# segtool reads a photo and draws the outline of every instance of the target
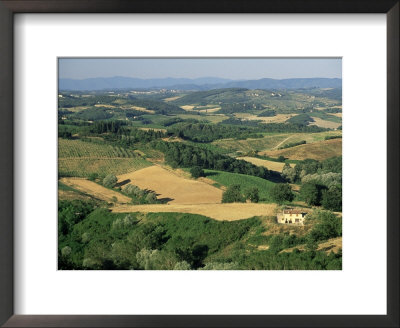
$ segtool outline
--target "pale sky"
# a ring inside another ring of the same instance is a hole
[[[59,58],[59,78],[83,79],[87,78],[120,76],[146,79],[171,77],[178,78],[217,77],[238,80],[245,80],[267,78],[279,79],[292,78],[309,78],[313,77],[332,78],[341,78],[342,74],[341,58],[257,58],[253,59],[249,58],[176,58],[172,59],[160,58],[71,58]]]

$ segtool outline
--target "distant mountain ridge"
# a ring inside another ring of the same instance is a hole
[[[186,90],[209,90],[219,88],[230,88],[234,87],[252,89],[288,89],[311,88],[315,87],[320,88],[338,88],[342,86],[342,79],[336,78],[306,78],[274,79],[266,78],[255,80],[234,80],[212,77],[208,77],[192,79],[184,78],[173,78],[145,79],[116,76],[118,77],[96,78],[91,78],[79,80],[73,79],[59,79],[59,91],[67,90],[76,91],[91,91],[111,89],[158,89],[162,88]]]

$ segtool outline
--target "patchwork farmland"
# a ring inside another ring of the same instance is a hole
[[[58,127],[58,269],[63,270],[340,270],[342,266],[342,168],[341,87],[316,87],[318,80],[291,81],[300,87],[232,87],[220,81],[202,85],[177,83],[173,85],[157,87],[159,81],[150,87],[85,90],[59,89]],[[276,218],[290,214],[301,215],[301,222],[294,224],[290,218],[285,222]],[[264,81],[253,81],[248,85],[258,85]]]

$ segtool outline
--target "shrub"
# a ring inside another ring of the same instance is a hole
[[[314,181],[310,181],[302,185],[300,189],[300,195],[303,200],[309,205],[320,205],[322,196],[322,191],[324,188],[324,186],[318,184]]]
[[[285,164],[282,171],[282,176],[287,180],[293,183],[295,182],[297,178],[297,174],[296,169],[291,167],[289,163],[285,163]]]
[[[157,202],[157,198],[155,193],[154,192],[150,192],[146,195],[145,200],[146,202],[150,204],[155,203]]]
[[[307,239],[317,241],[326,240],[332,238],[338,237],[342,235],[342,219],[331,212],[327,211],[318,211],[313,215],[317,223],[314,226],[312,230],[307,237]]]
[[[93,181],[97,179],[98,177],[98,173],[91,173],[88,178],[89,178],[89,180]]]
[[[256,187],[251,187],[245,191],[245,198],[250,200],[253,203],[258,203],[259,199],[259,189]]]
[[[189,263],[185,261],[181,261],[181,262],[176,263],[175,267],[174,265],[174,270],[191,270],[191,267]]]
[[[342,189],[341,185],[335,185],[337,186],[333,186],[327,190],[323,190],[322,193],[322,198],[321,205],[326,209],[334,211],[342,211]]]
[[[197,166],[195,166],[190,169],[190,174],[191,172],[192,177],[196,179],[200,177],[204,177],[205,175],[204,171],[201,167]]]
[[[238,264],[234,262],[230,263],[226,263],[210,262],[212,263],[208,263],[200,270],[236,270],[240,267],[239,266]]]
[[[327,173],[321,173],[309,174],[302,177],[302,180],[301,178],[302,183],[305,183],[313,181],[321,185],[325,186],[329,188],[336,185],[341,185],[342,183],[342,173],[329,172]]]
[[[82,234],[81,239],[82,243],[86,243],[90,241],[90,234],[86,232]]]
[[[112,224],[112,227],[115,228],[126,228],[131,227],[139,222],[138,221],[136,218],[134,218],[129,214],[123,218],[119,218],[115,220]]]
[[[128,184],[123,188],[123,192],[127,195],[131,197],[134,196],[138,196],[140,191],[140,188],[134,185],[130,184]]]
[[[283,184],[279,183],[272,187],[271,192],[271,197],[276,203],[281,204],[286,201],[291,201],[294,199],[294,195],[291,188],[289,184]]]
[[[241,188],[240,185],[232,185],[231,187],[230,185],[226,191],[224,191],[222,198],[222,203],[242,202],[246,201],[245,200],[240,191]]]
[[[118,180],[116,176],[112,174],[108,174],[103,180],[103,185],[110,188],[114,187]]]
[[[62,248],[61,251],[61,255],[64,257],[66,257],[70,255],[72,251],[71,247],[67,246],[66,246]]]

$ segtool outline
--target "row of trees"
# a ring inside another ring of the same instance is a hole
[[[155,192],[149,190],[145,190],[141,189],[137,186],[130,183],[123,188],[119,187],[120,191],[132,199],[132,204],[151,204],[160,203]],[[102,182],[105,187],[110,188],[114,188],[117,184],[118,180],[116,176],[111,173],[104,178]]]
[[[300,183],[301,185],[299,195],[301,199],[311,206],[319,206],[321,205],[326,209],[334,211],[342,211],[342,157],[340,156],[325,160],[321,162],[314,160],[306,160],[299,163],[293,168],[287,162],[285,165],[282,172],[282,176],[292,183]]]
[[[181,143],[175,143],[160,141],[155,141],[151,144],[154,148],[164,153],[166,162],[173,167],[190,167],[197,166],[204,169],[212,169],[229,172],[245,174],[260,177],[266,179],[273,177],[269,170],[263,167],[259,167],[243,160],[238,160],[231,157],[219,154],[207,149],[192,146]]]
[[[342,185],[334,185],[328,188],[313,181],[302,184],[300,191],[300,196],[308,205],[317,206],[321,205],[325,208],[329,210],[336,211],[342,211]]]
[[[315,125],[306,125],[302,122],[297,122],[291,123],[293,122],[279,123],[268,123],[266,124],[261,121],[255,120],[243,120],[236,118],[231,117],[231,118],[225,120],[217,124],[233,125],[246,126],[251,127],[258,128],[257,132],[280,133],[295,133],[299,132],[308,133],[315,133],[320,132],[327,131],[327,129],[319,127]]]
[[[259,199],[260,199],[259,195],[259,191],[257,187],[251,187],[245,190],[243,194],[241,191],[241,186],[239,185],[232,185],[228,187],[226,191],[224,191],[222,199],[222,203],[244,202],[248,200],[253,203],[258,203]]]
[[[242,127],[211,124],[201,123],[188,123],[179,123],[175,124],[167,130],[171,134],[180,137],[180,138],[190,140],[196,142],[211,142],[215,140],[227,138],[233,138],[242,139],[260,137],[254,129]]]
[[[328,173],[342,173],[342,156],[338,156],[323,161],[319,161],[311,159],[307,159],[297,164],[293,169],[289,163],[285,163],[282,173],[283,177],[287,179],[290,183],[301,183],[303,178],[308,175],[314,175],[314,174],[321,175]],[[316,180],[316,175],[312,178]]]

